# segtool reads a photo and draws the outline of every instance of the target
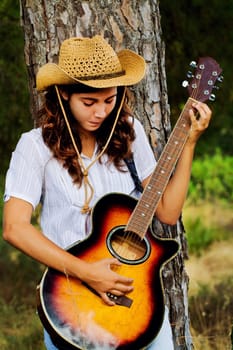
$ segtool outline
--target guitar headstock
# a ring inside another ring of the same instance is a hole
[[[194,60],[190,64],[191,68],[195,68],[195,72],[193,74],[190,70],[187,74],[187,77],[192,79],[190,82],[184,81],[182,85],[187,88],[190,97],[194,98],[194,99],[199,101],[204,102],[208,100],[213,101],[215,100],[215,96],[212,92],[213,89],[219,89],[214,83],[223,81],[223,76],[220,76],[222,70],[218,63],[214,59],[210,57],[203,57],[199,59],[197,64]]]

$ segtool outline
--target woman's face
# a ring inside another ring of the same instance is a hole
[[[97,130],[112,111],[115,106],[117,98],[117,88],[115,87],[99,89],[97,92],[73,93],[69,96],[66,93],[62,92],[63,98],[68,101],[72,114],[77,121],[79,126],[80,131],[92,132]]]

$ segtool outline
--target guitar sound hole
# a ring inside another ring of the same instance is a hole
[[[120,226],[114,228],[109,234],[107,238],[107,246],[112,255],[122,262],[129,264],[138,264],[143,262],[149,257],[150,253],[150,246],[149,241],[145,238],[142,239],[140,236],[133,232],[125,231],[125,226]]]

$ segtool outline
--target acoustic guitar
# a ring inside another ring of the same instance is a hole
[[[194,74],[188,73],[191,77],[191,81],[188,85],[189,97],[162,153],[150,180],[143,192],[139,201],[127,195],[119,193],[109,193],[99,200],[93,209],[92,216],[92,230],[86,239],[67,249],[70,253],[88,262],[92,262],[104,258],[115,257],[123,264],[112,268],[120,274],[133,278],[134,289],[131,293],[119,297],[108,293],[109,298],[115,301],[116,305],[112,307],[105,304],[95,291],[81,281],[48,267],[43,275],[37,290],[38,300],[38,312],[44,326],[59,349],[104,350],[137,350],[148,346],[158,334],[164,319],[164,297],[161,273],[163,266],[176,256],[179,249],[179,244],[175,239],[159,238],[152,230],[151,225],[156,208],[170,178],[188,136],[190,125],[189,111],[192,106],[193,101],[204,101],[213,99],[212,91],[216,80],[220,80],[221,67],[211,57],[199,58]]]

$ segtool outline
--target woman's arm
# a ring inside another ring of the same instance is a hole
[[[132,279],[118,275],[111,268],[112,265],[121,265],[116,259],[112,258],[108,259],[104,259],[94,263],[88,263],[80,259],[59,247],[46,237],[36,228],[31,223],[31,217],[33,209],[31,204],[21,199],[11,197],[5,204],[4,208],[3,223],[3,238],[11,244],[36,260],[46,265],[62,272],[68,275],[74,276],[84,281],[97,291],[104,301],[109,305],[115,305],[109,299],[106,294],[108,292],[119,295],[132,291]]]
[[[190,179],[192,163],[195,147],[198,140],[200,136],[208,126],[211,118],[211,111],[207,105],[203,103],[199,102],[193,104],[193,108],[198,112],[199,116],[197,119],[193,110],[190,110],[191,126],[189,136],[178,161],[176,166],[175,171],[168,184],[161,199],[156,211],[156,216],[163,222],[172,225],[176,223],[181,213],[186,197],[188,189]],[[148,179],[143,182],[143,186],[145,186],[148,180]]]

